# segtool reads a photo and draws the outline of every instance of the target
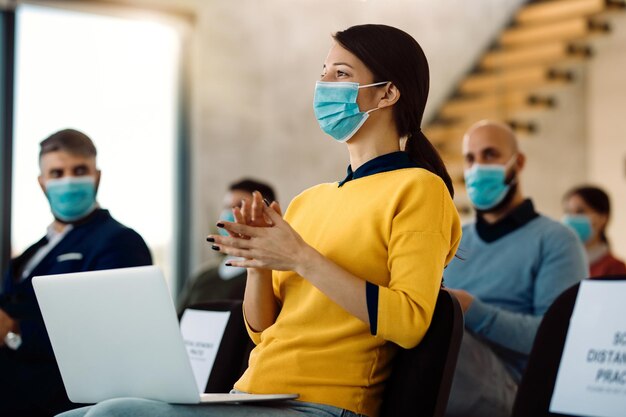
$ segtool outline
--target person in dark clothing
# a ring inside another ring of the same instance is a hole
[[[193,305],[215,300],[243,300],[247,274],[245,268],[231,267],[225,265],[231,257],[222,257],[218,265],[213,265],[197,274],[193,279],[189,280],[178,298],[177,306],[179,314],[186,308]],[[258,191],[270,201],[276,201],[276,195],[271,185],[252,179],[242,179],[231,184],[223,199],[223,209],[220,215],[220,220],[234,221],[232,210],[236,207],[241,208],[243,201],[252,202],[253,191]]]
[[[3,279],[0,300],[0,415],[4,417],[23,416],[47,416],[76,407],[68,399],[32,286],[32,278],[36,276],[150,265],[153,260],[147,245],[139,234],[118,222],[105,210],[99,207],[96,196],[101,173],[96,164],[96,148],[88,136],[76,130],[66,129],[55,133],[41,142],[39,160],[40,170],[39,183],[48,200],[54,219],[45,236],[11,261]]]

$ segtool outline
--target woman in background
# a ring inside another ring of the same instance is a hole
[[[250,355],[249,367],[234,388],[239,391],[251,393],[298,393],[300,399],[264,406],[242,405],[176,405],[142,399],[117,399],[68,413],[63,416],[126,416],[177,417],[272,416],[377,417],[381,406],[384,387],[398,346],[410,349],[419,343],[430,325],[445,265],[452,259],[460,241],[461,226],[452,198],[452,182],[438,154],[420,128],[429,88],[428,62],[417,42],[405,32],[385,25],[360,25],[334,34],[335,42],[326,59],[314,95],[314,111],[322,130],[339,143],[346,143],[350,159],[347,176],[342,181],[317,185],[296,196],[282,219],[277,203],[264,204],[261,194],[255,191],[253,201],[233,210],[236,222],[221,221],[217,226],[228,231],[229,236],[209,235],[213,250],[244,259],[230,264],[248,269],[243,309],[249,333],[256,346]]]
[[[626,264],[612,255],[606,234],[606,230],[610,217],[610,201],[607,193],[598,187],[588,186],[581,186],[568,191],[563,199],[564,215],[563,222],[573,228],[585,246],[590,267],[590,277],[596,277],[608,275],[626,275]]]

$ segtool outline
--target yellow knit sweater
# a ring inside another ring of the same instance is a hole
[[[326,257],[354,275],[379,286],[377,328],[375,336],[370,333],[370,326],[345,311],[302,277],[293,272],[273,272],[274,293],[281,307],[275,324],[260,333],[249,331],[256,346],[250,357],[249,368],[235,386],[238,390],[255,393],[300,393],[300,400],[331,405],[372,417],[378,416],[384,384],[390,373],[390,363],[397,348],[394,344],[409,348],[419,344],[431,321],[444,267],[453,257],[461,237],[460,221],[447,189],[439,177],[421,168],[406,168],[376,174],[353,180],[340,187],[336,183],[322,184],[305,191],[294,199],[284,217],[306,242]]]

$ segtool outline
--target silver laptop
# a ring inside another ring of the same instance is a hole
[[[199,393],[186,349],[181,334],[173,302],[161,271],[155,266],[139,267],[33,277],[33,285],[69,399],[76,403],[93,403],[112,398],[134,397],[158,400],[171,403],[239,402],[296,399],[296,394],[255,395],[251,394],[207,394]]]

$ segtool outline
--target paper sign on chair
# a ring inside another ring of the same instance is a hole
[[[196,310],[192,309],[186,309],[181,319],[181,333],[187,350],[199,393],[203,393],[206,386],[223,336],[230,316],[230,312]]]
[[[602,281],[586,280],[581,283],[575,306],[573,311],[550,406],[550,412],[582,416],[603,417],[624,417],[626,408],[626,281]]]

